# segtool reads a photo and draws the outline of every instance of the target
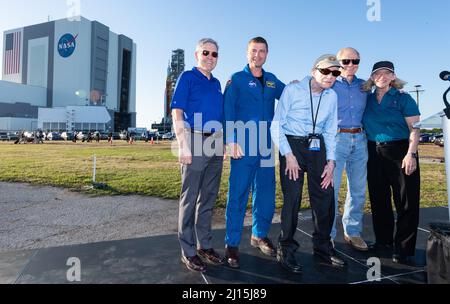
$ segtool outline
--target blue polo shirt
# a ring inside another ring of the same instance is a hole
[[[408,139],[410,136],[410,131],[405,119],[407,117],[419,116],[420,114],[419,110],[415,101],[409,94],[401,92],[395,88],[391,88],[384,96],[380,104],[377,102],[376,93],[373,93],[368,96],[367,104],[363,119],[363,124],[369,141],[385,142]]]
[[[368,93],[362,90],[364,80],[360,79],[355,76],[352,83],[348,83],[347,79],[340,77],[336,80],[333,89],[336,93],[338,97],[338,128],[361,128],[363,115],[365,110]]]
[[[222,130],[223,112],[223,98],[220,81],[212,76],[210,80],[195,67],[191,70],[182,73],[177,83],[171,105],[171,109],[180,109],[184,111],[184,119],[193,130],[202,131],[207,133]],[[202,114],[202,119],[194,119],[198,114]]]

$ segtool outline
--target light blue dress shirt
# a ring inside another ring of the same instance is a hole
[[[271,128],[271,133],[273,141],[279,148],[281,155],[285,156],[293,151],[292,150],[287,139],[286,135],[301,136],[303,137],[313,133],[313,126],[309,82],[312,77],[307,77],[299,83],[291,84],[286,87],[277,106],[273,122]],[[327,160],[336,160],[335,155],[336,146],[335,137],[337,133],[337,94],[331,89],[325,89],[323,93],[318,115],[315,133],[323,135],[327,154]],[[313,98],[314,116],[316,113],[321,93],[313,93]]]

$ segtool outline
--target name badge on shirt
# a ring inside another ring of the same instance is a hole
[[[268,88],[272,88],[275,89],[276,87],[276,86],[275,82],[271,81],[267,81],[266,84]]]
[[[319,135],[315,134],[309,134],[309,151],[321,152],[321,140]]]
[[[252,88],[257,88],[257,83],[254,81],[250,81],[249,83],[249,87]]]

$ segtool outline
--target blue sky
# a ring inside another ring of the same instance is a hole
[[[443,109],[442,95],[448,85],[437,77],[442,70],[450,70],[450,37],[448,27],[448,14],[450,10],[450,0],[381,0],[381,21],[370,22],[366,15],[373,5],[368,5],[367,0],[287,0],[271,1],[267,0],[249,1],[240,0],[210,1],[174,0],[170,1],[148,0],[81,0],[81,15],[91,20],[96,20],[110,27],[113,32],[131,37],[138,44],[137,98],[138,126],[146,127],[163,116],[164,90],[167,66],[172,50],[178,48],[186,49],[186,68],[191,69],[195,64],[193,54],[196,42],[202,37],[216,38],[220,45],[220,60],[214,74],[224,85],[231,74],[243,68],[246,63],[246,46],[249,39],[255,36],[263,36],[269,41],[270,49],[266,70],[273,72],[284,82],[303,78],[309,71],[314,60],[320,55],[326,53],[336,53],[341,47],[352,46],[361,51],[362,59],[359,74],[360,78],[367,78],[374,63],[380,60],[391,60],[396,64],[397,76],[408,82],[407,90],[414,90],[414,85],[421,84],[426,91],[420,96],[420,105],[423,119]],[[13,28],[45,22],[49,15],[52,20],[66,18],[69,7],[64,0],[17,0],[13,1],[0,0],[0,32]],[[0,38],[0,50],[3,42]]]

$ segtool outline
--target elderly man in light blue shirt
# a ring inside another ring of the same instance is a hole
[[[277,107],[271,129],[272,138],[280,151],[280,176],[284,202],[281,217],[281,233],[279,237],[277,259],[281,266],[292,273],[300,273],[302,268],[296,261],[295,252],[300,245],[293,239],[296,230],[304,180],[304,172],[308,173],[308,186],[315,230],[313,234],[313,253],[326,263],[338,267],[344,267],[347,263],[336,255],[330,237],[335,211],[333,180],[333,173],[335,166],[335,138],[337,130],[337,94],[331,89],[340,73],[340,65],[335,55],[324,55],[316,60],[311,73],[311,77],[307,77],[299,83],[287,85]]]
[[[368,251],[368,246],[361,236],[363,227],[364,206],[366,199],[367,161],[368,161],[367,140],[365,133],[362,128],[362,119],[366,105],[367,99],[367,93],[362,90],[364,80],[357,78],[355,73],[358,71],[360,60],[360,55],[358,51],[353,48],[343,48],[338,52],[337,57],[342,67],[341,72],[341,77],[338,78],[333,88],[338,96],[338,132],[336,136],[337,149],[336,150],[336,166],[334,174],[335,190],[336,215],[331,236],[333,240],[336,238],[336,219],[339,212],[338,197],[344,168],[347,174],[347,194],[342,221],[344,233],[344,241],[355,249],[361,251]]]

